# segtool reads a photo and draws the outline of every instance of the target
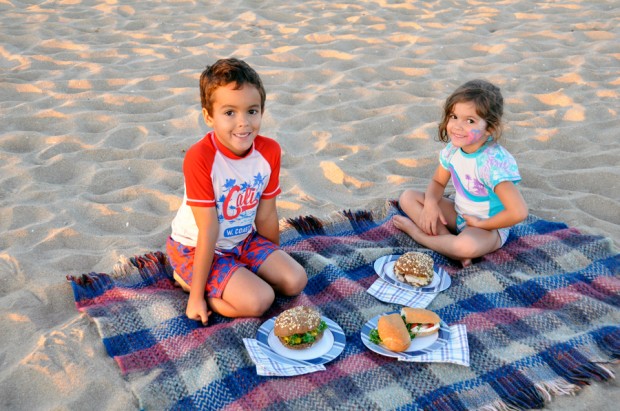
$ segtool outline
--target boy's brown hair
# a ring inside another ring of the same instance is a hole
[[[240,89],[246,84],[250,84],[256,87],[259,92],[261,99],[261,113],[264,112],[266,93],[261,80],[257,72],[253,69],[244,61],[234,58],[220,59],[211,66],[207,66],[200,76],[200,95],[202,108],[206,109],[208,113],[212,114],[212,96],[216,89],[231,83],[236,83],[235,89]]]
[[[494,140],[497,141],[501,137],[502,131],[502,125],[503,107],[504,103],[500,88],[487,81],[478,79],[469,81],[457,88],[446,100],[443,109],[443,117],[439,127],[439,139],[443,142],[450,142],[447,132],[447,125],[454,108],[454,104],[472,101],[475,105],[477,114],[487,123],[487,128],[491,133]]]

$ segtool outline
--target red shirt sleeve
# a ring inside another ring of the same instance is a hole
[[[262,199],[268,199],[276,197],[281,191],[279,180],[281,161],[281,147],[275,140],[268,138],[257,138],[255,147],[267,161],[270,165],[271,169],[270,179],[262,195]]]
[[[215,150],[211,148],[210,140],[208,135],[197,143],[190,147],[186,154],[183,164],[183,170],[187,200],[186,204],[189,206],[208,207],[214,207],[216,204],[213,187],[211,174],[215,155]]]

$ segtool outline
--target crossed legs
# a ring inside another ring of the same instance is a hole
[[[497,230],[488,231],[483,229],[468,226],[456,235],[456,214],[453,201],[446,198],[441,199],[439,205],[442,212],[448,223],[447,227],[438,221],[438,235],[427,235],[420,227],[420,215],[424,206],[424,193],[412,190],[407,190],[399,197],[399,205],[408,217],[394,215],[393,222],[395,227],[403,231],[420,244],[450,258],[461,261],[464,267],[470,265],[473,258],[482,256],[497,249],[501,246],[501,240]]]

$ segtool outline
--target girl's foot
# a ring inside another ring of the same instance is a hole
[[[394,216],[392,220],[395,227],[409,235],[413,240],[417,242],[422,244],[421,239],[429,237],[412,221],[412,220],[406,217],[397,215],[398,216]],[[470,266],[472,263],[472,258],[466,258],[464,259],[460,259],[463,268]]]
[[[416,237],[421,233],[423,233],[421,229],[410,219],[406,217],[397,215],[392,218],[394,226],[398,229],[404,232],[417,241]]]

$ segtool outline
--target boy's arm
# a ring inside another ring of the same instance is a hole
[[[278,246],[280,242],[279,233],[279,222],[276,204],[276,197],[268,199],[261,199],[259,203],[255,219],[256,228],[258,233]]]
[[[495,188],[495,193],[499,198],[505,209],[493,216],[487,219],[482,219],[471,216],[463,216],[469,226],[491,230],[513,226],[524,220],[528,214],[528,208],[520,192],[513,182],[509,181],[505,181],[498,184]]]
[[[219,224],[217,218],[217,212],[215,207],[191,207],[198,229],[198,236],[195,250],[192,280],[186,313],[188,318],[200,321],[206,326],[210,312],[205,299],[205,290],[207,279],[211,269],[219,228]]]

